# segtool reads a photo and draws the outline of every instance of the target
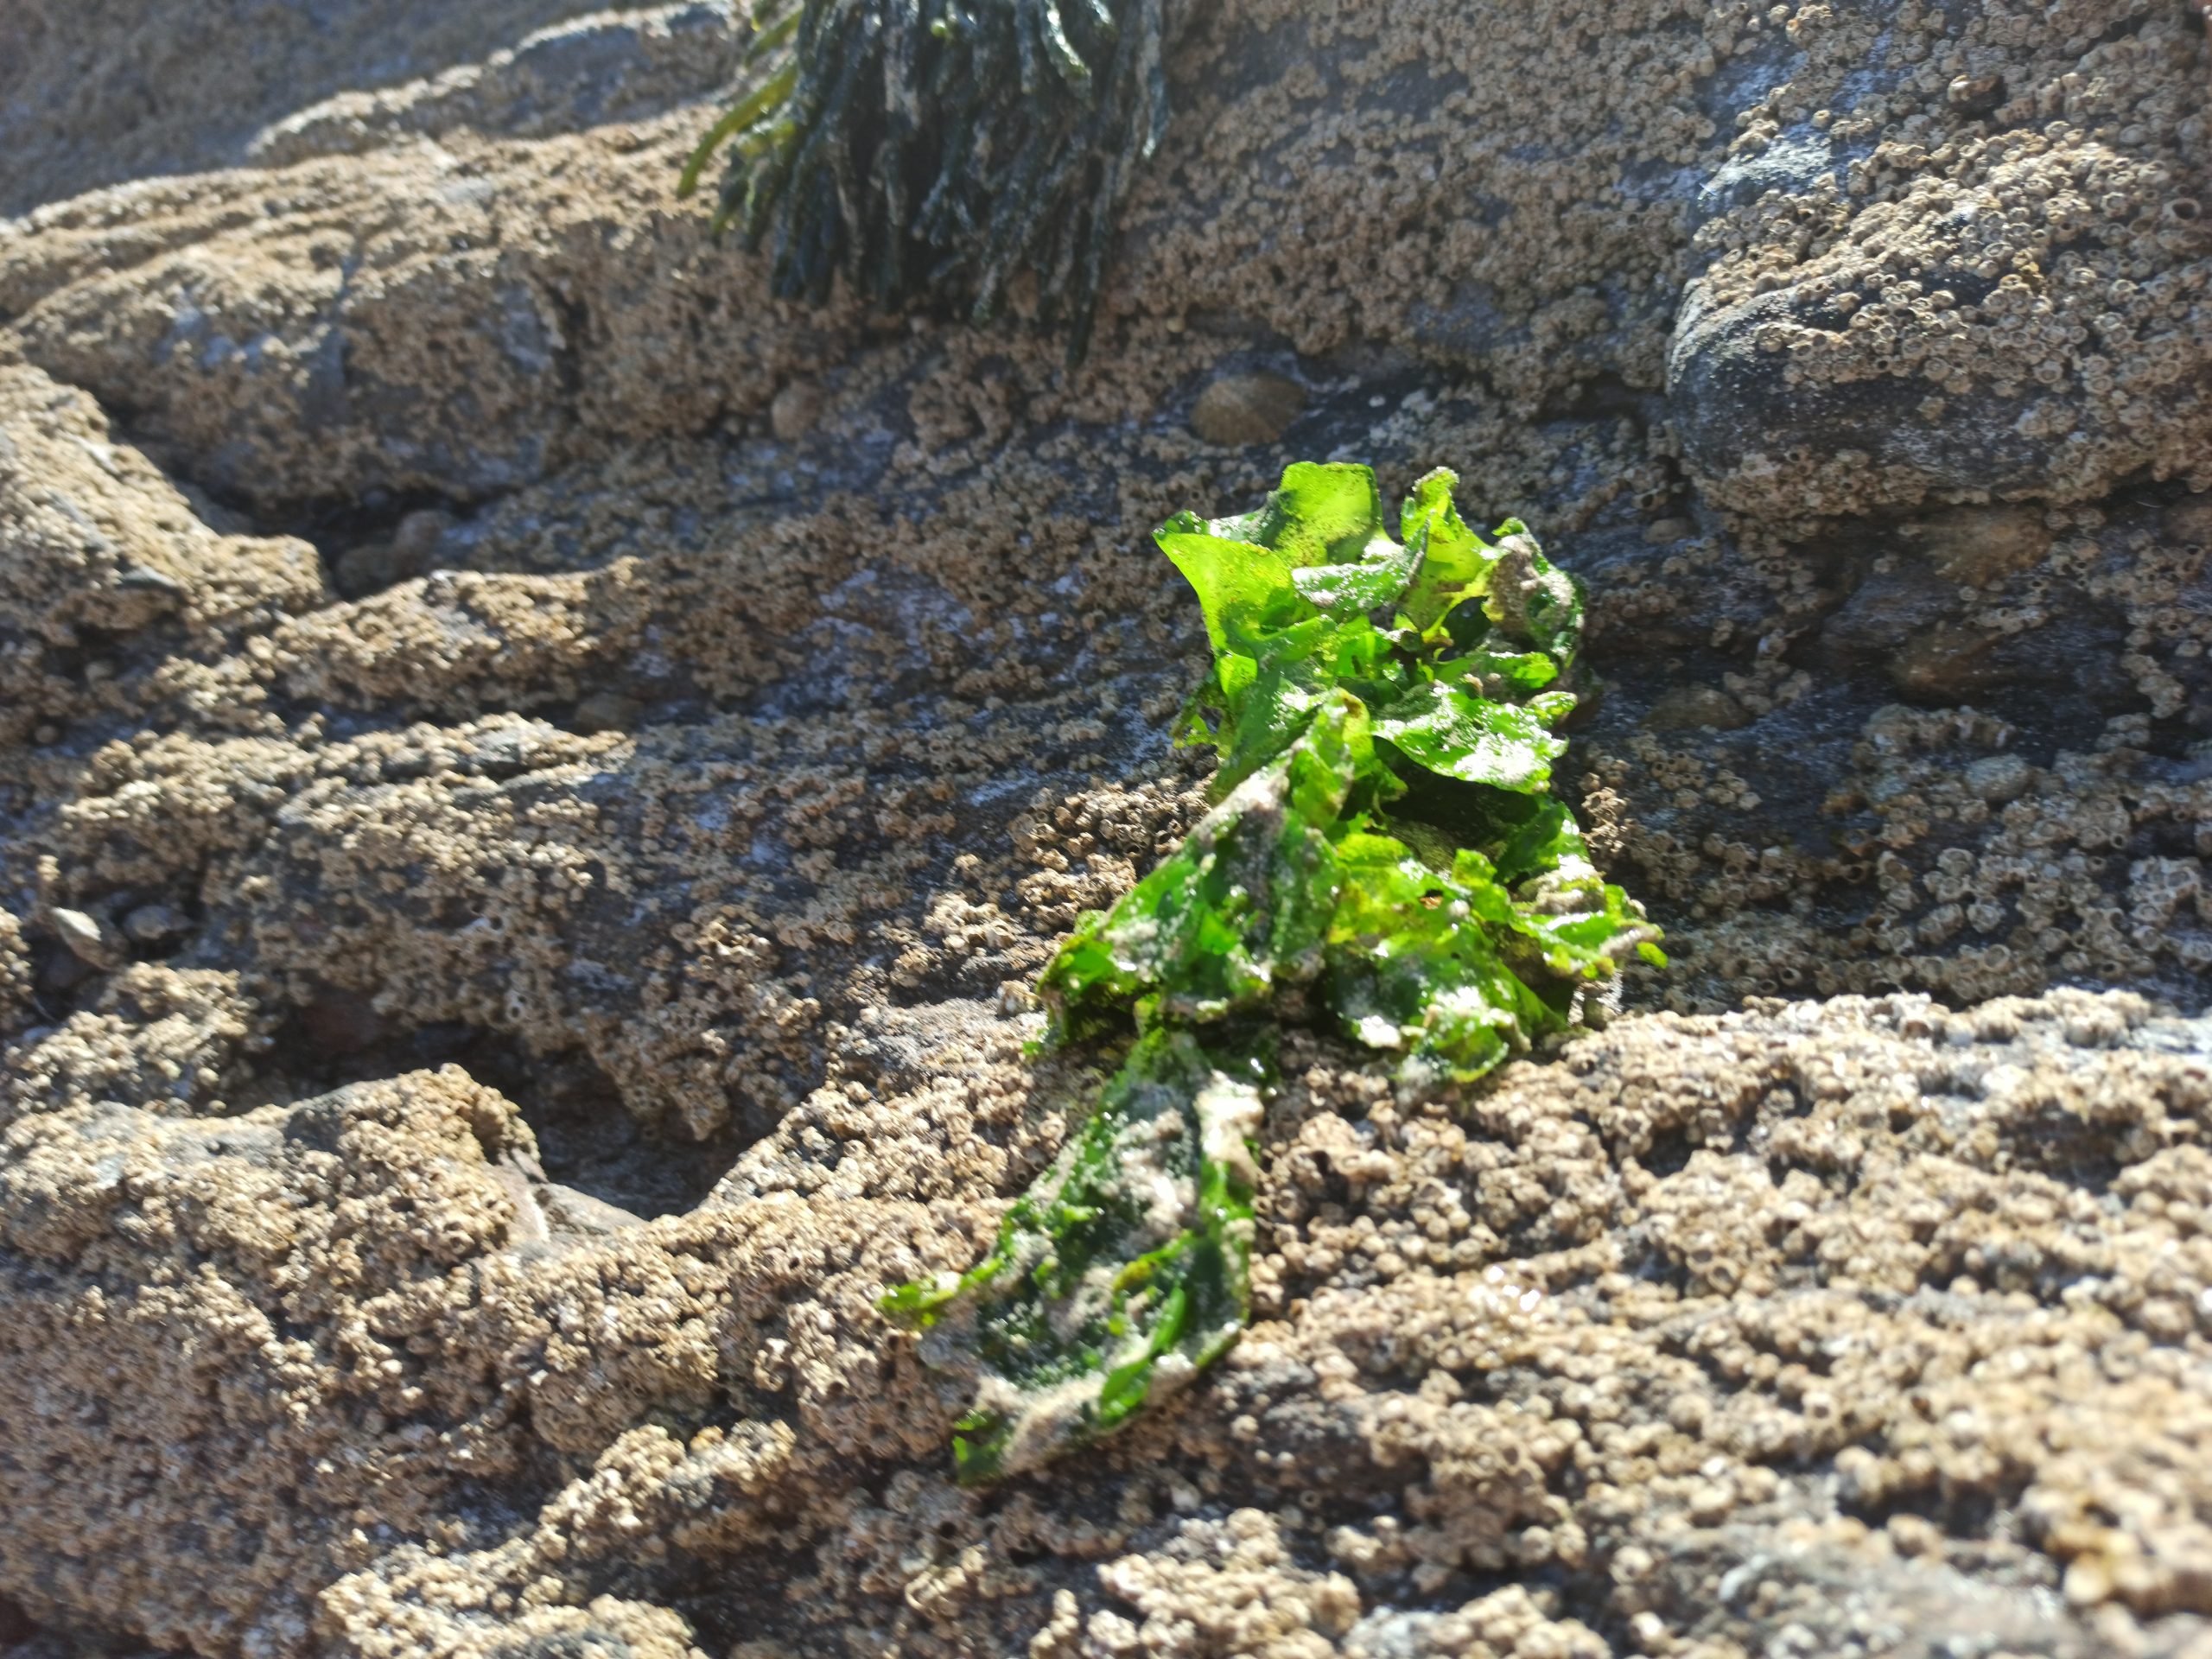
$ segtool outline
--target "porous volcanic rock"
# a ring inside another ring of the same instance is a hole
[[[2195,9],[2145,0],[1314,3],[1226,0],[1185,9],[1167,143],[1134,188],[1090,363],[1071,374],[1019,296],[1001,324],[789,307],[671,190],[739,35],[721,6],[153,7],[41,7],[0,81],[12,218],[0,229],[0,1632],[35,1618],[41,1655],[143,1643],[215,1655],[1279,1656],[2202,1653],[2212,1611],[2212,594],[2203,321],[2206,44]],[[1633,976],[1618,1020],[1461,1095],[1401,1097],[1333,1042],[1292,1033],[1266,1131],[1254,1329],[1208,1382],[1112,1443],[989,1493],[953,1485],[945,1446],[966,1379],[926,1372],[873,1307],[884,1285],[968,1261],[1069,1130],[1108,1055],[1025,1062],[1026,984],[1077,913],[1125,890],[1200,810],[1206,765],[1166,736],[1205,652],[1188,597],[1146,534],[1173,512],[1247,509],[1294,458],[1368,459],[1393,491],[1447,463],[1474,517],[1521,516],[1592,588],[1592,662],[1605,683],[1561,772],[1601,858],[1669,929],[1672,969]],[[1228,384],[1295,388],[1233,429],[1192,413]]]

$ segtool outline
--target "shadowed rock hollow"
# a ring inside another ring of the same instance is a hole
[[[41,1655],[137,1643],[217,1655],[1516,1656],[2198,1652],[2212,1605],[2212,895],[2211,295],[2202,20],[2163,2],[1312,5],[1218,0],[1185,16],[1166,148],[1135,185],[1087,367],[1027,327],[788,308],[670,191],[732,60],[728,10],[573,8],[35,8],[0,90],[11,169],[0,257],[0,1592]],[[1609,683],[1566,766],[1598,853],[1668,928],[1675,969],[1632,981],[1624,1018],[1461,1096],[1400,1101],[1347,1050],[1298,1037],[1267,1123],[1254,1328],[1208,1383],[1111,1444],[986,1494],[950,1484],[945,1437],[966,1396],[873,1313],[882,1286],[971,1259],[1086,1098],[1084,1060],[1024,1064],[1018,995],[1077,911],[1117,895],[1191,821],[1205,768],[1165,737],[1205,643],[1151,524],[1250,505],[1293,458],[1371,460],[1390,489],[1447,463],[1475,517],[1522,516],[1592,588],[1592,661]]]

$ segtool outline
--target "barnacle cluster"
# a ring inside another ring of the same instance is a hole
[[[1017,272],[1034,270],[1043,308],[1067,323],[1071,359],[1086,351],[1119,203],[1133,168],[1153,155],[1166,120],[1160,0],[773,0],[758,16],[746,60],[752,86],[709,131],[685,167],[678,194],[691,194],[709,159],[727,147],[715,228],[737,227],[747,250],[771,249],[772,291],[779,297],[823,302],[840,273],[855,292],[886,307],[919,298],[965,307],[978,321],[997,313]]]

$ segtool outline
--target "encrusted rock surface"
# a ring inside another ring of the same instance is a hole
[[[1910,4],[1800,7],[1784,27],[1799,55],[1788,81],[1745,113],[1728,159],[1700,192],[1694,246],[1705,270],[1686,295],[1670,349],[1669,374],[1686,456],[1714,501],[1772,518],[1989,498],[2073,501],[2103,497],[2113,480],[2139,470],[2212,486],[2212,365],[2203,327],[2212,227],[2202,221],[2202,30],[2179,9],[2064,3],[2029,15],[2007,6],[1960,9]],[[1852,95],[1870,76],[1895,86],[1886,101]]]
[[[2143,0],[1340,5],[1224,0],[1193,10],[1166,150],[1136,186],[1088,367],[1026,327],[785,308],[669,189],[734,38],[722,7],[38,7],[0,82],[14,219],[0,220],[0,1637],[52,1656],[130,1642],[226,1655],[1293,1655],[2202,1654],[2212,1630],[2212,1029],[2198,1015],[2212,968],[2212,497],[2205,35],[2194,8]],[[1212,1382],[1116,1443],[988,1495],[950,1485],[944,1440],[964,1396],[871,1311],[881,1286],[970,1258],[1084,1100],[1089,1058],[1024,1064],[1020,988],[1079,909],[1113,898],[1188,823],[1204,769],[1164,736],[1204,651],[1185,595],[1145,535],[1171,512],[1249,506],[1288,458],[1370,459],[1392,486],[1448,463],[1479,515],[1521,514],[1592,588],[1592,660],[1609,683],[1567,762],[1597,851],[1669,928],[1675,969],[1634,981],[1621,1019],[1461,1098],[1400,1100],[1332,1046],[1294,1038],[1268,1124],[1255,1326]]]
[[[647,40],[672,19],[719,10],[712,3],[600,16],[594,0],[475,0],[462,8],[432,0],[327,0],[318,5],[255,4],[249,0],[214,0],[175,12],[149,9],[125,0],[25,0],[10,9],[8,55],[0,64],[0,134],[11,162],[0,189],[0,213],[15,213],[99,184],[245,160],[267,128],[305,114],[335,115],[346,105],[409,108],[474,90],[488,68],[503,112],[515,108],[519,84],[551,55],[590,54],[601,94],[631,77],[604,55],[626,35]]]
[[[1756,1640],[1784,1611],[1824,1652],[1895,1626],[1938,1652],[1926,1606],[1959,1631],[2016,1626],[2025,1651],[2086,1652],[2119,1630],[2147,1652],[2181,1652],[2206,1604],[2204,1330],[2212,1324],[2211,1024],[2150,1017],[2139,998],[2068,992],[1949,1014],[1918,997],[1761,1005],[1741,1015],[1640,1017],[1508,1072],[1470,1102],[1402,1104],[1325,1045],[1295,1044],[1264,1135],[1271,1177],[1256,1275],[1260,1319],[1211,1388],[1098,1453],[988,1497],[950,1486],[942,1449],[959,1389],[921,1370],[871,1306],[884,1283],[967,1258],[1003,1195],[1052,1150],[1073,1081],[1020,1064],[1017,1022],[973,1002],[882,1014],[841,1037],[828,1083],[741,1157],[705,1204],[646,1223],[567,1204],[517,1105],[451,1064],[283,1103],[207,1111],[244,1027],[221,977],[143,964],[16,1055],[4,1177],[9,1583],[36,1613],[118,1608],[151,1640],[205,1647],[487,1654],[556,1637],[671,1653],[748,1641],[766,1650],[1013,1651],[1037,1634],[1070,1652],[1426,1652],[1579,1653]]]

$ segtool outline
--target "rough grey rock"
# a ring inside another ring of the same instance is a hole
[[[597,0],[474,0],[462,7],[440,0],[330,0],[316,5],[224,0],[168,10],[112,0],[27,0],[9,9],[7,52],[0,59],[0,148],[10,159],[0,188],[0,215],[16,214],[116,181],[236,164],[260,128],[321,99],[351,89],[406,82],[474,59],[541,26],[597,10]]]
[[[2212,484],[2202,459],[2212,410],[2212,362],[2196,320],[2205,301],[2212,233],[2195,197],[2207,137],[2189,86],[2202,67],[2202,29],[2177,8],[2113,0],[2086,7],[1998,74],[2005,24],[1979,15],[1955,33],[1918,7],[1873,6],[1790,24],[1806,44],[1840,34],[1864,43],[1863,61],[1845,76],[1821,54],[1738,122],[1743,130],[1696,201],[1700,274],[1684,294],[1668,353],[1668,392],[1686,461],[1715,501],[1768,518],[1909,510],[1928,502],[2094,499],[2131,471]],[[2047,79],[2041,61],[2072,60],[2072,72]],[[1902,124],[1885,118],[1906,99],[1916,110]]]
[[[2204,1027],[2092,981],[2202,1007],[2212,957],[2204,554],[2212,518],[2126,411],[2155,383],[2191,435],[2197,232],[2105,203],[2202,154],[2203,46],[2165,8],[2084,0],[2024,30],[2011,7],[1399,3],[1348,9],[1223,0],[1175,66],[1179,120],[1135,193],[1091,367],[1074,378],[1029,327],[785,310],[667,187],[702,125],[721,12],[331,11],[320,64],[302,10],[212,22],[209,66],[135,135],[95,80],[73,111],[18,76],[0,100],[46,207],[0,226],[0,1587],[48,1620],[213,1655],[813,1654],[1600,1657],[1616,1652],[2180,1651],[2203,1634],[2207,1458]],[[1593,662],[1608,683],[1561,774],[1602,859],[1666,921],[1678,962],[1615,1026],[1460,1099],[1402,1102],[1333,1045],[1294,1032],[1268,1137],[1256,1329],[1183,1406],[1017,1490],[962,1493],[944,1467],[962,1382],[924,1371],[874,1310],[885,1284],[966,1262],[1094,1086],[1088,1057],[1025,1064],[1022,987],[1076,915],[1121,893],[1198,810],[1203,766],[1165,740],[1201,648],[1186,599],[1146,541],[1167,513],[1252,507],[1276,457],[1206,445],[1185,423],[1204,389],[1262,365],[1300,385],[1296,453],[1374,460],[1390,490],[1448,463],[1473,517],[1522,515],[1592,588]],[[1904,294],[1968,246],[1944,137],[1979,122],[2009,242],[2072,339],[2040,397],[2089,439],[1966,432],[1997,383],[1899,404],[1979,292]],[[154,961],[92,972],[36,919],[54,905],[90,916],[189,915]],[[41,22],[38,76],[86,41],[161,61],[190,31],[99,11]],[[2110,257],[2144,267],[2112,340],[2066,274]],[[248,158],[254,165],[61,198],[81,182]],[[1561,67],[1637,99],[1492,95],[1558,85]],[[2000,448],[2018,438],[2050,468],[2021,486]],[[1783,367],[1738,349],[1780,318]]]
[[[741,35],[730,0],[683,0],[656,8],[602,12],[547,27],[476,63],[446,69],[434,76],[374,92],[351,91],[299,110],[258,132],[245,146],[245,158],[261,165],[282,166],[315,156],[358,153],[411,137],[436,138],[460,130],[518,138],[643,118],[721,88],[732,72]]]

